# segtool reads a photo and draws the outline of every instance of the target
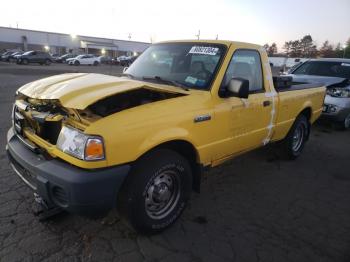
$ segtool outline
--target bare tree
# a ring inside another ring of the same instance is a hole
[[[345,57],[343,58],[350,58],[350,37],[347,42],[346,43],[346,44],[343,56]]]
[[[291,41],[291,51],[290,56],[293,57],[300,57],[301,55],[300,41],[298,40],[294,40],[296,41]]]
[[[264,48],[266,52],[268,52],[269,46],[269,44],[267,43],[263,45]]]
[[[285,42],[285,43],[283,47],[283,49],[284,49],[287,56],[290,56],[291,50],[292,41],[289,41]]]
[[[322,45],[322,46],[319,51],[321,57],[329,58],[331,57],[335,57],[335,52],[333,47],[329,42],[327,39]]]
[[[269,56],[273,56],[278,53],[276,52],[278,51],[276,43],[272,43],[270,47],[268,48],[268,52],[267,50]]]
[[[306,57],[311,57],[315,56],[317,48],[316,49],[316,45],[314,45],[313,40],[311,36],[312,35],[306,35],[301,39],[300,40],[300,46],[301,56]]]

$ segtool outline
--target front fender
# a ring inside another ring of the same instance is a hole
[[[185,141],[191,144],[196,148],[196,144],[194,140],[192,138],[189,131],[184,128],[178,127],[174,127],[172,128],[164,129],[160,130],[145,138],[143,142],[140,145],[138,149],[138,154],[137,158],[141,157],[143,155],[154,148],[158,146],[167,142],[175,141],[176,140],[180,140]],[[199,154],[198,157],[200,157]]]

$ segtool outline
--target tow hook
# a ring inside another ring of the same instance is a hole
[[[41,196],[38,195],[40,194],[34,193],[34,199],[36,203],[37,203],[46,209],[49,209],[46,203]]]
[[[63,209],[57,206],[49,207],[45,200],[38,194],[36,193],[34,193],[34,199],[37,204],[37,207],[33,212],[35,216],[38,216],[39,220],[39,221],[43,222],[52,217],[63,212]]]

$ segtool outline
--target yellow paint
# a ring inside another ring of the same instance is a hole
[[[106,160],[90,162],[79,160],[62,152],[26,129],[25,135],[34,143],[47,150],[52,156],[60,158],[74,165],[84,168],[97,168],[122,164],[134,161],[153,148],[165,142],[176,140],[183,140],[192,144],[197,152],[197,161],[205,165],[217,165],[237,155],[261,146],[267,138],[272,141],[280,140],[285,137],[298,114],[306,108],[311,108],[312,114],[310,121],[314,122],[321,113],[325,91],[324,87],[288,92],[276,93],[271,80],[271,72],[266,54],[260,46],[246,43],[223,41],[193,41],[203,43],[221,43],[228,47],[227,53],[213,83],[210,91],[201,91],[197,90],[183,91],[179,88],[116,77],[96,74],[68,74],[56,76],[34,82],[24,86],[18,91],[27,96],[38,99],[52,99],[59,100],[62,105],[68,108],[83,109],[94,102],[110,95],[142,87],[171,92],[186,94],[180,97],[156,102],[136,107],[90,122],[80,123],[75,120],[69,120],[71,124],[88,134],[101,136],[104,140]],[[265,90],[270,96],[263,93],[251,94],[248,99],[232,98],[220,98],[217,93],[233,53],[239,48],[259,50],[262,59]],[[201,115],[211,115],[211,121],[195,123],[194,118]],[[265,107],[261,104],[267,100],[274,103],[275,114],[271,114],[271,106]]]

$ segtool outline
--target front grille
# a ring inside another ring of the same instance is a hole
[[[33,119],[27,119],[25,114],[22,114],[19,109],[22,109],[15,105],[13,109],[13,126],[15,131],[17,135],[23,137],[23,128],[28,127],[32,130],[40,137],[52,144],[55,145],[57,142],[58,137],[62,127],[62,121],[45,121],[45,117],[50,113],[37,113],[32,115]],[[28,105],[25,110],[30,110]]]
[[[36,190],[37,187],[36,176],[32,173],[27,170],[19,163],[13,158],[11,154],[8,154],[9,158],[14,170],[21,178],[25,183],[33,189]]]

